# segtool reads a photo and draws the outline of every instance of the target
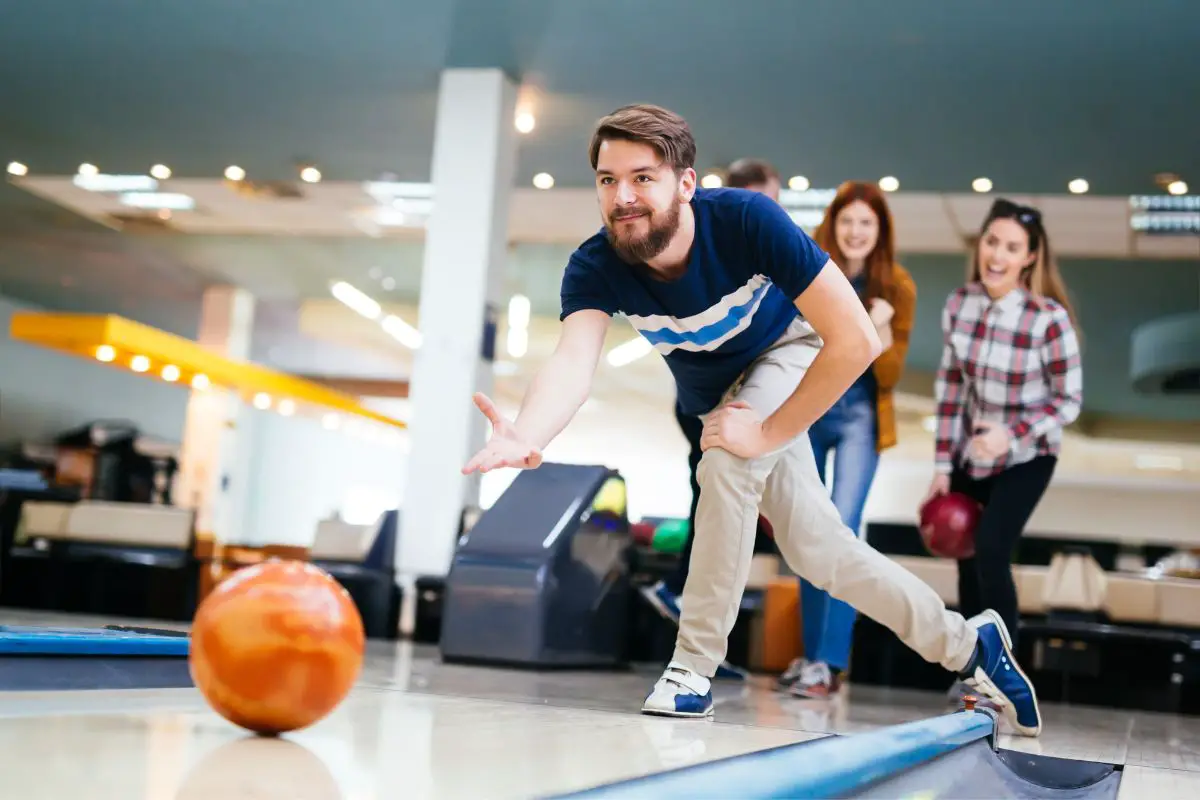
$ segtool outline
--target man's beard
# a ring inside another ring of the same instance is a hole
[[[644,263],[662,253],[667,247],[680,226],[680,207],[678,203],[672,203],[668,210],[659,215],[645,208],[626,209],[621,213],[641,212],[648,213],[649,231],[642,236],[630,233],[618,234],[615,228],[616,222],[610,218],[605,227],[608,241],[620,258],[629,263]]]

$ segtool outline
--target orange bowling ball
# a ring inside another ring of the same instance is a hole
[[[326,716],[346,697],[361,671],[366,639],[361,618],[347,591],[322,569],[304,562],[274,560],[238,570],[217,586],[200,604],[192,625],[189,664],[194,683],[214,710],[231,722],[261,735],[275,735],[309,726]]]

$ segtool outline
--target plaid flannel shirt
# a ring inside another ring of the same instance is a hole
[[[942,312],[944,347],[935,387],[937,425],[934,462],[938,473],[949,473],[957,462],[974,478],[983,478],[1041,455],[1059,454],[1063,428],[1079,416],[1082,399],[1082,368],[1078,339],[1066,309],[1051,299],[1038,300],[1020,288],[994,302],[980,283],[972,283],[951,293]],[[1006,424],[1010,437],[1009,451],[996,459],[980,459],[971,455],[967,446],[978,422]]]

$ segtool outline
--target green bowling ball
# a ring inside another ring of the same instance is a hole
[[[681,553],[689,533],[689,524],[687,519],[676,519],[663,521],[656,529],[651,544],[652,549],[658,552],[669,553]]]

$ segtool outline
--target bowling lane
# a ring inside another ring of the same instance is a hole
[[[384,798],[537,797],[836,733],[850,734],[936,715],[947,709],[940,694],[852,686],[844,702],[803,702],[771,691],[767,678],[756,678],[747,685],[716,683],[716,722],[643,717],[636,712],[658,670],[647,668],[633,673],[505,670],[442,664],[434,647],[371,641],[360,684],[330,718],[281,740],[255,740],[213,713],[194,689],[52,692],[0,692],[0,764],[7,796],[30,798],[276,798]],[[1121,797],[1146,797],[1152,787],[1164,787],[1163,797],[1200,797],[1200,719],[1046,704],[1046,733],[1038,740],[1002,736],[1001,746],[1040,754],[1124,764],[1128,767]],[[161,622],[68,617],[3,611],[0,624],[95,626],[115,622],[177,628]]]
[[[629,713],[637,713],[645,694],[660,672],[648,667],[635,673],[553,672],[496,669],[440,663],[435,647],[373,644],[361,682],[372,686],[410,692]],[[713,682],[715,716],[717,723],[783,728],[817,734],[851,734],[930,717],[951,710],[942,693],[851,685],[844,699],[835,702],[803,701],[771,690],[769,677],[758,676],[745,685],[726,681]],[[1036,740],[1011,735],[1002,727],[1001,746],[1043,755],[1125,764],[1135,724],[1143,734],[1154,736],[1154,747],[1184,740],[1181,729],[1200,737],[1200,720],[1047,703],[1041,706],[1046,722],[1044,734]],[[1160,762],[1152,766],[1174,766],[1180,761]]]
[[[330,717],[312,728],[275,740],[249,737],[207,709],[194,690],[158,690],[136,693],[96,692],[90,698],[55,692],[20,698],[0,695],[0,763],[6,795],[27,800],[84,796],[91,800],[210,799],[344,800],[374,798],[521,798],[585,788],[600,783],[813,738],[813,734],[788,730],[670,720],[570,708],[414,694],[363,688],[356,690]]]

